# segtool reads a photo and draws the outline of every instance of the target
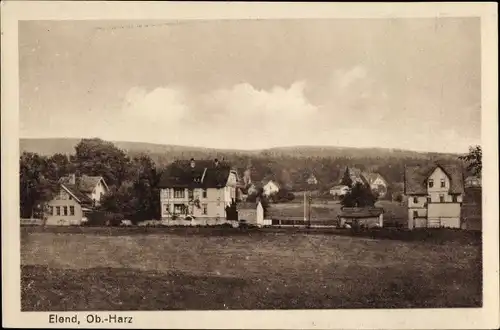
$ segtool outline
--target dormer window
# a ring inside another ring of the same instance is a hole
[[[429,180],[428,181],[428,187],[431,188],[433,187],[433,180],[431,179]]]

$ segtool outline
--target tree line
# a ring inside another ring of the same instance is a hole
[[[82,139],[75,147],[74,155],[56,154],[49,156],[42,156],[35,153],[24,152],[20,157],[20,209],[21,217],[38,217],[43,210],[44,203],[52,199],[59,189],[59,178],[74,173],[77,177],[83,174],[91,176],[102,176],[110,189],[109,193],[103,196],[99,208],[103,211],[123,214],[133,220],[142,220],[159,218],[160,212],[158,183],[160,178],[161,172],[151,158],[145,154],[141,154],[130,157],[112,143],[99,139]]]

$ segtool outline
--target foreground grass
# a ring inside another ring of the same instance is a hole
[[[475,244],[408,242],[327,235],[308,235],[301,233],[261,232],[222,236],[165,234],[117,236],[39,232],[31,233],[24,232],[22,239],[22,307],[23,311],[91,310],[252,309],[338,308],[379,308],[480,307],[482,298],[480,245]]]

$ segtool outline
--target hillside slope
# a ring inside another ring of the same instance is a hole
[[[140,153],[163,155],[169,155],[169,158],[177,159],[185,156],[189,156],[201,158],[206,158],[219,155],[223,156],[227,155],[271,157],[276,158],[286,157],[301,158],[351,158],[355,159],[366,158],[402,158],[427,159],[430,157],[451,158],[455,158],[459,155],[453,154],[418,152],[406,150],[382,148],[359,148],[326,146],[328,147],[316,146],[300,146],[282,147],[259,150],[236,150],[170,145],[138,142],[112,141],[117,147],[133,154]],[[72,154],[80,139],[70,138],[46,138],[42,139],[20,139],[20,152],[35,152],[42,155],[51,155],[55,153]]]

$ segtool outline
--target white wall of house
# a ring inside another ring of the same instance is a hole
[[[266,185],[265,184],[263,188],[264,192],[264,195],[269,196],[278,192],[279,190],[279,188],[277,184],[272,181],[269,181]]]
[[[256,217],[257,225],[260,226],[268,225],[268,224],[264,219],[264,210],[262,204],[259,202],[256,209]]]
[[[460,219],[461,207],[460,203],[430,203],[428,206],[428,213],[427,217],[428,221],[428,227],[439,227],[456,228],[460,228]]]
[[[58,194],[52,200],[47,203],[49,210],[47,214],[47,218],[46,225],[53,226],[60,226],[79,225],[81,224],[83,215],[81,205],[68,193],[62,187]]]
[[[100,180],[95,187],[89,197],[93,200],[95,200],[96,204],[99,204],[101,199],[107,192],[106,186],[104,185],[102,180]]]
[[[376,186],[381,185],[386,187],[387,185],[387,184],[379,175],[373,182],[372,184]]]
[[[449,194],[450,186],[450,180],[448,176],[444,173],[442,169],[438,167],[434,171],[429,177],[427,181],[427,189],[432,203],[447,202],[456,202],[460,203],[462,200],[462,196],[458,195],[454,201],[453,195]]]
[[[197,188],[193,190],[193,199],[199,199],[200,208],[199,208],[189,203],[192,199],[190,198],[189,189],[182,189],[166,188],[160,190],[161,215],[162,219],[167,219],[171,218],[173,213],[179,214],[180,205],[188,205],[188,213],[198,218],[214,218],[224,219],[226,218],[225,207],[231,203],[231,196],[236,193],[234,187],[225,187],[221,188],[211,188],[205,189]]]
[[[349,187],[345,186],[340,188],[333,188],[330,190],[330,194],[334,196],[342,196],[348,193],[349,191]]]
[[[408,228],[411,229],[418,227],[425,227],[427,222],[426,223],[427,211],[427,196],[408,196]]]

